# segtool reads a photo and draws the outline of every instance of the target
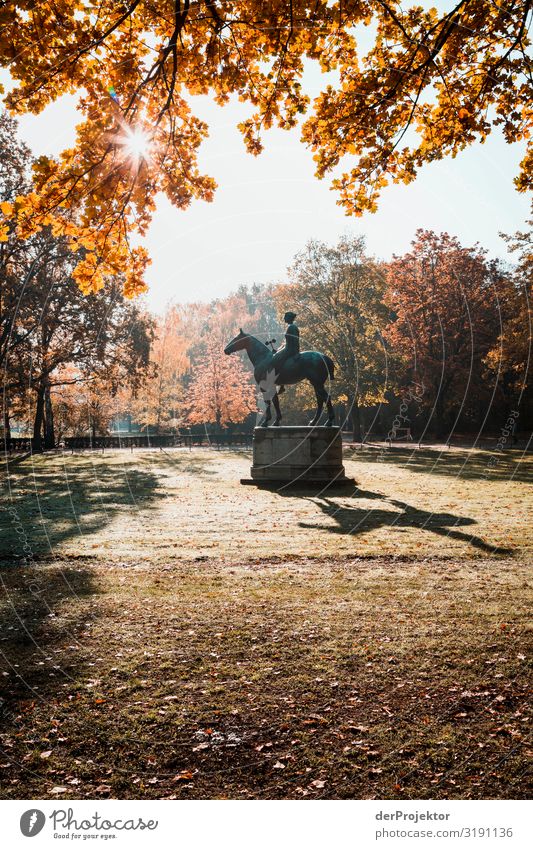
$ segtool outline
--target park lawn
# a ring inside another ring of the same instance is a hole
[[[26,458],[9,465],[13,502],[34,558],[30,565],[21,563],[13,516],[4,511],[1,614],[0,795],[4,798],[521,798],[527,795],[526,772],[531,754],[526,734],[531,595],[531,459],[519,464],[516,452],[504,455],[488,475],[489,454],[365,451],[345,464],[359,484],[355,494],[272,493],[238,485],[250,462],[246,453],[186,451]]]
[[[5,665],[0,767],[2,798],[468,798],[522,798],[528,795],[526,773],[532,752],[528,744],[528,608],[531,603],[531,577],[513,559],[417,562],[390,558],[256,561],[251,554],[230,562],[97,564],[93,561],[6,570],[3,585],[13,607],[5,606],[2,651],[11,661]]]
[[[13,500],[35,557],[87,557],[117,561],[137,558],[156,563],[172,558],[229,557],[244,550],[259,556],[370,556],[397,555],[469,557],[530,554],[533,547],[533,455],[510,450],[496,455],[485,451],[372,449],[345,452],[347,473],[356,479],[357,488],[342,494],[309,490],[272,492],[241,485],[239,479],[249,477],[250,456],[247,451],[179,450],[169,451],[121,451],[27,458],[9,463],[9,484]],[[4,511],[0,512],[4,555],[19,556],[21,545],[14,520]]]

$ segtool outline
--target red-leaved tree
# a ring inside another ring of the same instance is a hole
[[[188,408],[187,420],[188,424],[215,423],[218,429],[228,424],[242,421],[251,412],[257,409],[256,391],[251,382],[250,373],[238,357],[224,356],[219,341],[217,337],[207,340],[205,351],[195,364],[192,381],[188,391]]]
[[[498,335],[505,317],[502,313],[506,303],[505,293],[511,284],[500,264],[487,258],[486,252],[478,246],[465,249],[455,237],[423,230],[418,230],[410,252],[394,259],[388,266],[388,299],[396,317],[388,331],[389,342],[402,361],[400,383],[417,383],[417,395],[422,398],[421,405],[429,416],[430,429],[441,435],[461,421],[481,423],[489,407],[494,387],[484,380],[484,360]]]

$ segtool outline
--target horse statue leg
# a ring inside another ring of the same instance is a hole
[[[334,426],[335,422],[335,414],[333,406],[331,401],[331,397],[329,393],[328,393],[326,402],[328,414],[328,418],[326,424],[329,427]]]
[[[309,423],[310,426],[315,426],[319,421],[322,414],[323,407],[328,397],[328,393],[325,391],[324,387],[318,384],[312,383],[313,387],[315,391],[317,402],[317,410],[315,415]]]
[[[272,399],[276,413],[276,417],[273,423],[273,426],[279,426],[281,421],[282,416],[279,402],[278,393],[276,393]]]
[[[265,415],[258,425],[260,427],[268,427],[271,419],[271,402],[269,401],[265,401],[266,407]]]

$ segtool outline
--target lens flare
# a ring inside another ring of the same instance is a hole
[[[125,135],[121,141],[127,155],[136,161],[145,160],[149,161],[150,157],[150,150],[151,140],[148,134],[140,128],[126,128]]]

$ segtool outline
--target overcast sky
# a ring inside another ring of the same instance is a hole
[[[270,130],[265,136],[265,152],[257,158],[246,153],[236,124],[250,113],[250,107],[236,102],[220,108],[205,97],[193,99],[193,110],[210,125],[210,137],[200,150],[201,169],[215,178],[219,186],[213,203],[195,201],[187,211],[175,210],[162,196],[146,244],[153,261],[148,273],[150,307],[159,311],[170,301],[206,300],[227,294],[242,283],[281,281],[293,256],[312,236],[334,243],[343,232],[365,234],[369,253],[384,259],[407,250],[418,226],[456,235],[467,246],[479,241],[494,255],[506,256],[506,248],[498,232],[511,233],[523,227],[529,211],[528,199],[514,190],[513,180],[524,152],[521,145],[508,146],[496,132],[484,145],[476,145],[456,157],[425,167],[414,184],[388,187],[383,193],[378,213],[357,219],[344,216],[327,181],[315,179],[312,155],[300,142],[298,128],[292,131]],[[36,154],[55,154],[73,142],[75,124],[79,121],[74,98],[66,96],[37,116],[30,115],[20,118],[20,134]],[[323,83],[318,72],[309,82],[316,91]]]

